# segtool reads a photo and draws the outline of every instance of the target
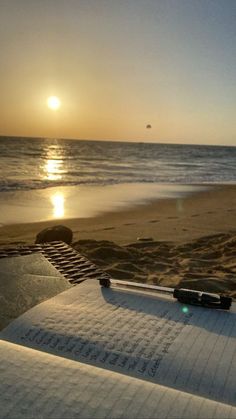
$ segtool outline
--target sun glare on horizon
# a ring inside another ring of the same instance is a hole
[[[47,102],[47,106],[52,110],[57,110],[59,109],[61,105],[61,101],[60,100],[57,96],[50,96],[49,98],[48,96]]]

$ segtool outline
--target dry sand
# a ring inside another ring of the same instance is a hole
[[[236,185],[222,185],[208,190],[190,195],[184,198],[163,200],[117,212],[113,212],[86,219],[75,219],[27,224],[4,226],[0,229],[0,245],[13,244],[33,243],[38,232],[49,225],[62,224],[71,228],[74,235],[73,246],[86,256],[111,274],[115,278],[139,281],[169,286],[180,285],[184,287],[227,294],[236,297]],[[152,238],[148,243],[136,239],[139,238]]]

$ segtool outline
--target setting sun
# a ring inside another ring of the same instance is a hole
[[[47,100],[47,104],[50,109],[55,110],[59,109],[61,105],[61,102],[59,98],[55,96],[50,96]]]

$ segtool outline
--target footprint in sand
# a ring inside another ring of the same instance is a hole
[[[111,230],[115,229],[115,227],[108,227],[100,229],[96,229],[93,231],[98,231]]]
[[[135,223],[126,223],[122,225],[128,226],[131,225],[135,225]]]
[[[190,217],[197,217],[201,214],[194,214]]]
[[[161,220],[150,220],[149,223],[156,223],[160,221]]]

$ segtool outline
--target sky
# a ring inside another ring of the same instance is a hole
[[[0,0],[0,135],[112,140],[119,140],[176,143],[236,145],[236,0]],[[62,106],[56,111],[48,108],[46,99],[51,96],[58,96]]]

